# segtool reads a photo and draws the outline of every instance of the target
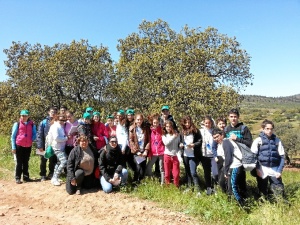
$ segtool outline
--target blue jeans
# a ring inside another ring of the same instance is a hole
[[[103,175],[102,177],[101,175],[100,182],[100,183],[104,192],[107,193],[113,192],[112,191],[113,185],[107,181],[106,180]],[[119,176],[121,179],[121,185],[126,184],[128,176],[128,172],[127,169],[123,168],[121,174],[119,174]]]

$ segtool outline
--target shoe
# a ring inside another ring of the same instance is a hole
[[[31,182],[34,181],[30,178],[28,177],[23,177],[23,182]]]
[[[196,196],[197,198],[201,197],[201,192],[200,191],[196,193]]]
[[[54,177],[51,179],[51,183],[55,186],[60,186],[61,184],[58,180],[58,179]]]
[[[217,192],[213,187],[212,190],[211,194],[213,195],[217,195]]]
[[[49,173],[47,177],[47,179],[51,180],[53,178],[53,174],[51,173]]]
[[[183,194],[187,194],[192,191],[190,188],[186,188],[183,192]]]
[[[20,179],[16,179],[16,184],[21,184],[22,183]]]
[[[208,187],[206,193],[207,195],[211,195],[212,193],[212,188],[210,187]]]
[[[47,176],[41,176],[41,182],[45,182],[47,180],[46,177]]]
[[[81,195],[81,190],[79,188],[76,192],[76,195]]]

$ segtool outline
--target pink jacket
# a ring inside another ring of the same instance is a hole
[[[156,128],[151,127],[151,138],[150,142],[151,150],[149,156],[156,156],[163,155],[164,153],[165,147],[162,141],[162,130],[161,126],[159,126]]]
[[[16,144],[23,147],[31,147],[32,145],[32,135],[33,123],[30,119],[29,122],[25,125],[26,124],[20,121],[19,123],[19,127],[18,132],[16,138]]]

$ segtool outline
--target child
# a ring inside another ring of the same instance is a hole
[[[262,122],[262,131],[259,135],[259,137],[255,139],[252,145],[251,150],[252,152],[257,154],[259,163],[257,167],[257,182],[258,188],[261,193],[266,196],[268,195],[268,183],[270,183],[270,194],[279,195],[283,195],[284,191],[284,185],[282,181],[281,175],[283,170],[284,164],[284,149],[280,140],[274,133],[273,135],[274,123],[267,119]]]
[[[179,161],[177,155],[178,151],[179,153],[179,148],[180,138],[177,132],[175,131],[174,126],[172,121],[168,120],[166,120],[164,124],[164,128],[163,133],[162,140],[165,146],[164,157],[164,164],[165,178],[165,182],[166,184],[170,184],[170,174],[172,169],[172,173],[174,181],[174,185],[179,188],[179,176],[180,172]]]
[[[21,110],[20,114],[20,118],[19,122],[14,123],[12,130],[11,140],[12,146],[12,153],[14,154],[14,158],[16,158],[16,163],[15,178],[17,184],[21,184],[21,176],[23,172],[23,181],[26,182],[30,181],[28,167],[28,162],[29,162],[32,145],[32,143],[36,138],[36,127],[33,122],[29,118],[29,110]]]
[[[159,160],[159,166],[161,177],[161,186],[164,182],[164,168],[163,159],[165,147],[162,141],[162,128],[159,123],[159,114],[154,114],[150,116],[149,117],[149,121],[151,124],[151,128],[150,126],[151,131],[150,140],[150,151],[148,155],[150,160],[149,161],[146,168],[146,175],[151,177],[152,173],[152,168],[155,162]]]

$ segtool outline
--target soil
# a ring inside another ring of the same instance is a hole
[[[141,224],[145,225],[150,224],[195,224],[199,223],[182,213],[172,211],[158,207],[156,203],[136,198],[123,193],[115,192],[107,194],[100,190],[83,190],[81,195],[68,195],[65,190],[65,185],[59,186],[52,186],[50,181],[42,182],[38,181],[18,184],[12,181],[6,181],[0,180],[0,224],[19,224],[17,225],[26,224],[34,225],[37,224],[59,224],[63,225],[74,224],[110,224]]]

